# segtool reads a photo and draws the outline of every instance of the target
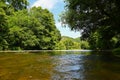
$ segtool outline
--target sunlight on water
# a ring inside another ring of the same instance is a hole
[[[53,51],[55,52],[50,51],[46,51],[42,52],[43,51],[36,53],[0,53],[0,80],[120,80],[120,59],[118,59],[112,56],[110,56],[106,54],[102,55],[102,52],[98,53],[87,52],[75,51]]]

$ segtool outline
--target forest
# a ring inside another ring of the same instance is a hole
[[[36,8],[36,7],[31,8],[28,10],[27,8],[28,4],[27,0],[4,0],[0,1],[0,50],[34,50],[34,49],[37,50],[45,49],[43,50],[50,49],[54,49],[56,44],[57,43],[58,43],[61,38],[60,32],[57,29],[55,25],[54,19],[53,18],[53,14],[48,11],[47,9],[43,9],[40,7]]]
[[[60,31],[56,28],[55,23],[53,16],[53,15],[50,11],[46,9],[42,9],[41,7],[33,7],[29,9],[27,7],[29,4],[27,0],[14,0],[16,1],[10,0],[3,0],[1,1],[0,2],[0,50],[60,50],[77,49],[85,49],[89,48],[89,45],[87,41],[81,41],[80,38],[78,38],[74,39],[69,37],[63,36],[61,36]]]
[[[0,3],[0,50],[56,50],[54,49],[59,50],[65,49],[63,50],[74,49],[85,49],[106,50],[110,50],[115,49],[119,50],[120,46],[120,27],[119,29],[120,23],[120,2],[117,0],[89,0],[91,1],[85,0],[64,0],[65,4],[66,4],[65,9],[65,11],[61,13],[60,20],[64,26],[68,25],[69,28],[74,31],[81,31],[82,33],[80,38],[77,38],[80,40],[69,38],[70,37],[61,36],[60,31],[56,28],[54,18],[52,13],[48,10],[41,7],[36,7],[28,8],[29,4],[27,0],[1,0]]]
[[[80,37],[76,38],[66,37],[68,36],[62,36],[60,41],[58,41],[60,42],[56,44],[55,49],[56,50],[75,50],[86,49],[90,49],[89,43],[87,41],[83,40],[80,39]]]
[[[65,5],[66,3],[65,9],[66,10],[62,13],[61,18],[62,23],[65,25],[67,24],[69,28],[74,31],[82,31],[82,35],[81,39],[89,42],[89,45],[91,49],[102,50],[110,50],[115,49],[120,50],[120,1],[118,0],[65,0]]]

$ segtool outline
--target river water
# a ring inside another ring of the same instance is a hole
[[[24,53],[26,52],[18,53],[0,53],[0,80],[120,80],[120,59],[117,57],[111,55],[110,52],[100,52],[82,51],[39,51],[41,52],[33,53]]]

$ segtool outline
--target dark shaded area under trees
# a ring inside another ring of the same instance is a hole
[[[120,48],[120,1],[118,0],[65,0],[66,5],[65,9],[65,13],[64,11],[61,16],[61,20],[63,24],[68,24],[68,25],[71,29],[72,30],[78,30],[78,31],[82,30],[82,38],[83,40],[87,40],[89,42],[91,49],[105,50],[117,48]]]

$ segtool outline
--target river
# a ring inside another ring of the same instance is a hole
[[[0,53],[0,80],[120,80],[120,59],[114,56],[110,55],[110,52],[101,52],[83,51],[39,51],[41,52],[36,52],[30,53],[26,52],[18,53],[20,52],[14,53],[16,52],[10,53]]]

